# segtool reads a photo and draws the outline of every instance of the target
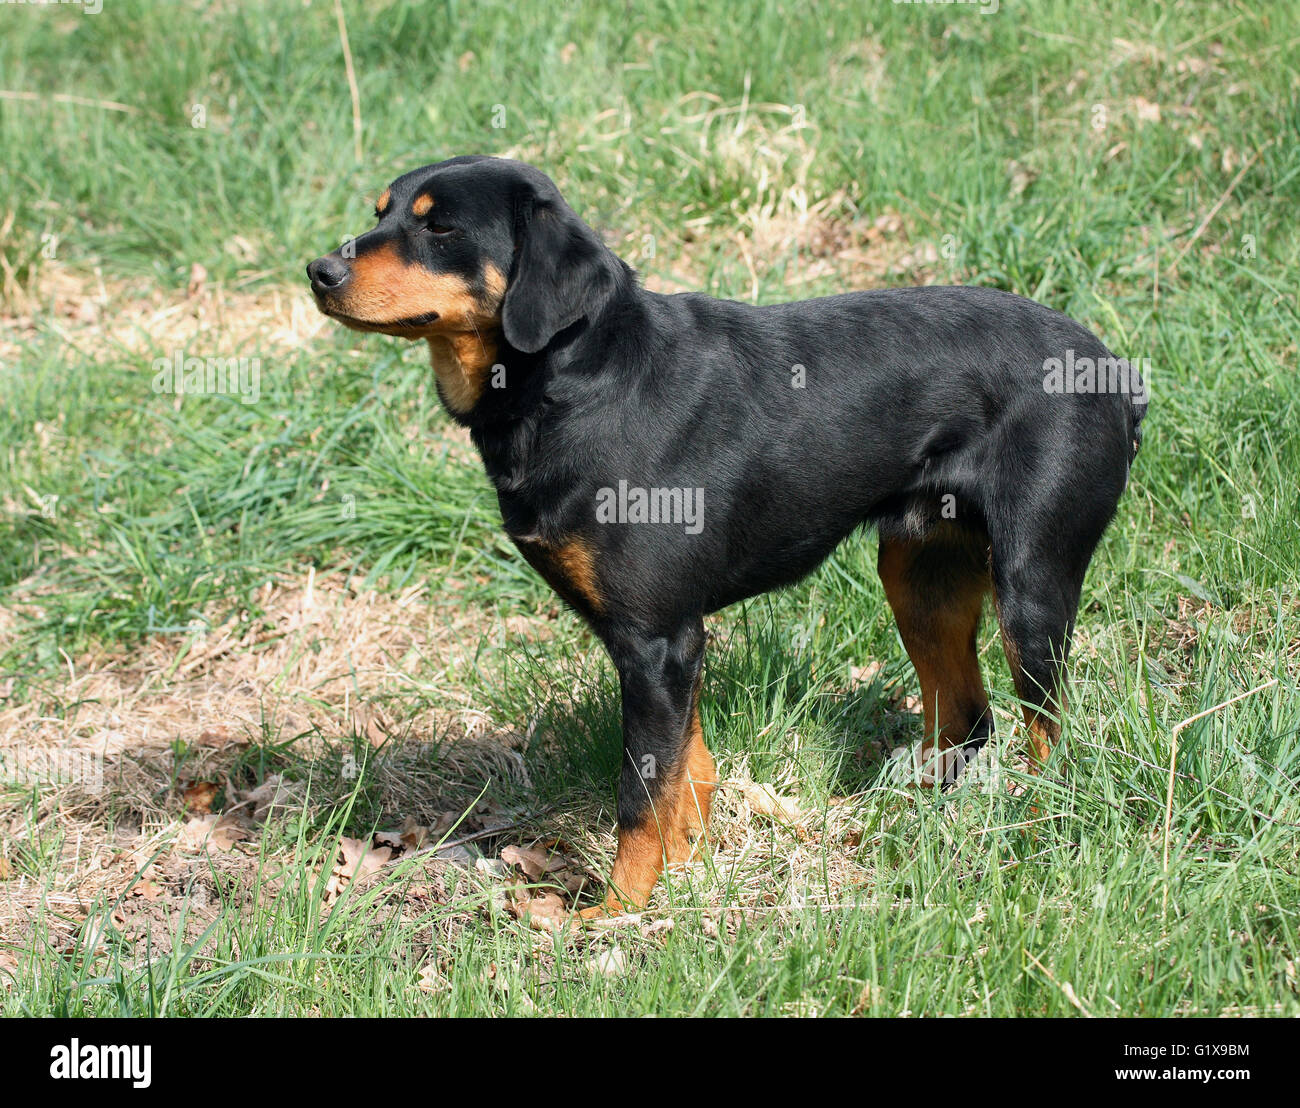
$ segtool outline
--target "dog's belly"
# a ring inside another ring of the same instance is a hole
[[[706,596],[706,612],[713,612],[743,600],[795,583],[815,570],[851,532],[851,528],[832,537],[819,535],[816,542],[805,541],[788,545],[772,544],[759,556],[731,566],[713,580],[710,591]]]
[[[716,522],[726,539],[713,548],[713,563],[705,574],[710,586],[706,598],[707,610],[712,611],[774,589],[793,584],[815,570],[849,536],[871,518],[867,499],[841,495],[811,500],[805,497],[796,511],[775,501],[764,510],[754,506]]]

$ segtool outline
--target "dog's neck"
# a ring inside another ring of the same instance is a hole
[[[611,353],[611,336],[627,325],[628,316],[637,314],[641,291],[630,268],[622,263],[615,293],[606,299],[596,317],[581,319],[554,336],[545,348],[533,355],[519,352],[498,332],[494,349],[495,363],[489,359],[481,370],[471,368],[466,375],[472,383],[476,373],[489,377],[487,386],[479,388],[472,410],[460,411],[453,407],[451,390],[440,382],[440,390],[452,416],[468,428],[507,513],[511,504],[526,516],[537,494],[555,482],[572,484],[582,463],[565,450],[547,449],[548,434],[564,424],[572,410],[586,410],[609,400],[610,381],[600,373]],[[633,366],[624,361],[618,368],[634,374]],[[622,381],[611,386],[617,391]]]
[[[477,406],[486,388],[492,384],[490,378],[498,355],[500,332],[495,330],[461,331],[427,336],[432,367],[437,379],[439,394],[452,416],[464,417]]]

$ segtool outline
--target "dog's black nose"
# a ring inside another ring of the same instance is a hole
[[[349,268],[338,255],[332,254],[317,259],[307,266],[307,273],[314,289],[318,291],[333,291],[345,283],[350,274]]]

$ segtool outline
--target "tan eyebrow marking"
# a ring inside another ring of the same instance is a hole
[[[412,214],[418,217],[422,217],[426,215],[434,205],[434,200],[431,194],[423,194],[416,199],[412,206]]]
[[[376,202],[376,209],[378,213],[382,215],[388,208],[390,201],[390,189],[385,189]]]

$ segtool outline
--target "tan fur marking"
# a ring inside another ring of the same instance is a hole
[[[406,319],[434,312],[438,313],[439,319],[425,328],[431,332],[471,328],[478,319],[480,307],[463,278],[449,274],[435,274],[418,265],[411,265],[402,260],[394,245],[389,243],[361,255],[353,261],[352,279],[339,301],[339,309],[354,320],[379,328]],[[398,333],[407,333],[415,329],[419,338],[422,328],[399,328]]]
[[[1027,709],[1024,713],[1029,731],[1030,759],[1029,769],[1031,773],[1039,773],[1046,763],[1053,747],[1059,738],[1060,726],[1051,718]]]
[[[961,745],[968,738],[967,727],[987,709],[988,701],[979,666],[975,640],[987,580],[971,575],[952,585],[950,594],[937,598],[918,593],[909,580],[913,560],[922,552],[922,542],[881,541],[877,568],[921,687],[926,734],[921,749],[923,762],[929,759],[934,748],[944,750]]]
[[[1036,774],[1043,768],[1060,734],[1060,724],[1049,716],[1043,715],[1027,704],[1022,707],[1022,714],[1029,733],[1029,744],[1030,750],[1029,771]],[[1002,630],[1001,640],[1018,695],[1024,700],[1029,700],[1031,693],[1021,666],[1020,652],[1016,643],[1006,632],[997,592],[994,588],[994,604]],[[1063,712],[1065,705],[1063,687],[1057,691],[1057,709]]]
[[[416,198],[412,206],[412,214],[417,217],[424,217],[431,210],[434,205],[434,200],[431,194],[424,194]]]
[[[376,202],[376,210],[381,215],[385,213],[389,206],[391,198],[391,194],[389,189],[385,189]]]
[[[599,908],[586,910],[583,915],[588,918],[644,908],[664,867],[665,837],[661,836],[657,820],[649,819],[642,826],[618,830],[618,847],[604,902]]]
[[[713,760],[704,742],[698,712],[698,689],[697,702],[692,711],[683,763],[674,778],[659,791],[654,807],[640,826],[619,829],[617,851],[603,904],[579,913],[583,919],[602,918],[646,906],[663,869],[691,861],[704,837],[710,816],[712,794],[716,788],[717,776]]]
[[[557,567],[572,589],[580,596],[598,613],[605,604],[598,585],[593,554],[590,546],[582,539],[571,539],[554,551],[553,558]]]
[[[699,709],[702,674],[695,687],[682,750],[681,763],[655,793],[652,804],[639,825],[618,828],[618,847],[603,903],[581,911],[574,926],[581,926],[581,921],[605,918],[644,908],[664,870],[690,861],[706,840],[713,793],[717,785],[716,767],[703,738]]]
[[[354,328],[428,340],[432,363],[445,402],[457,415],[471,410],[481,396],[497,358],[500,308],[505,282],[494,266],[485,274],[486,295],[480,300],[462,278],[449,274],[437,274],[403,261],[391,243],[361,255],[353,262],[352,279],[338,302],[338,311],[347,317],[344,321]],[[399,321],[437,312],[437,320],[410,326]]]
[[[501,305],[503,301],[507,282],[505,277],[495,265],[487,264],[484,275],[485,297],[477,306],[473,329],[445,335],[429,336],[431,361],[442,387],[443,397],[455,413],[462,414],[472,409],[480,398],[497,360]]]
[[[493,264],[487,262],[484,273],[484,283],[494,310],[498,309],[503,301],[507,286],[507,277]]]
[[[589,543],[581,537],[571,537],[557,543],[537,536],[515,539],[525,557],[559,593],[572,603],[579,599],[596,614],[603,613],[606,600],[600,590],[593,551]]]
[[[432,366],[440,386],[442,398],[454,413],[461,414],[472,410],[483,393],[496,360],[497,346],[493,332],[476,333],[468,332],[458,332],[449,334],[428,336]]]
[[[711,812],[712,795],[716,788],[717,776],[715,764],[703,739],[702,727],[698,715],[698,698],[691,720],[690,740],[686,755],[685,782],[686,786],[680,813],[680,820],[686,835],[693,840],[701,839],[706,835]]]

